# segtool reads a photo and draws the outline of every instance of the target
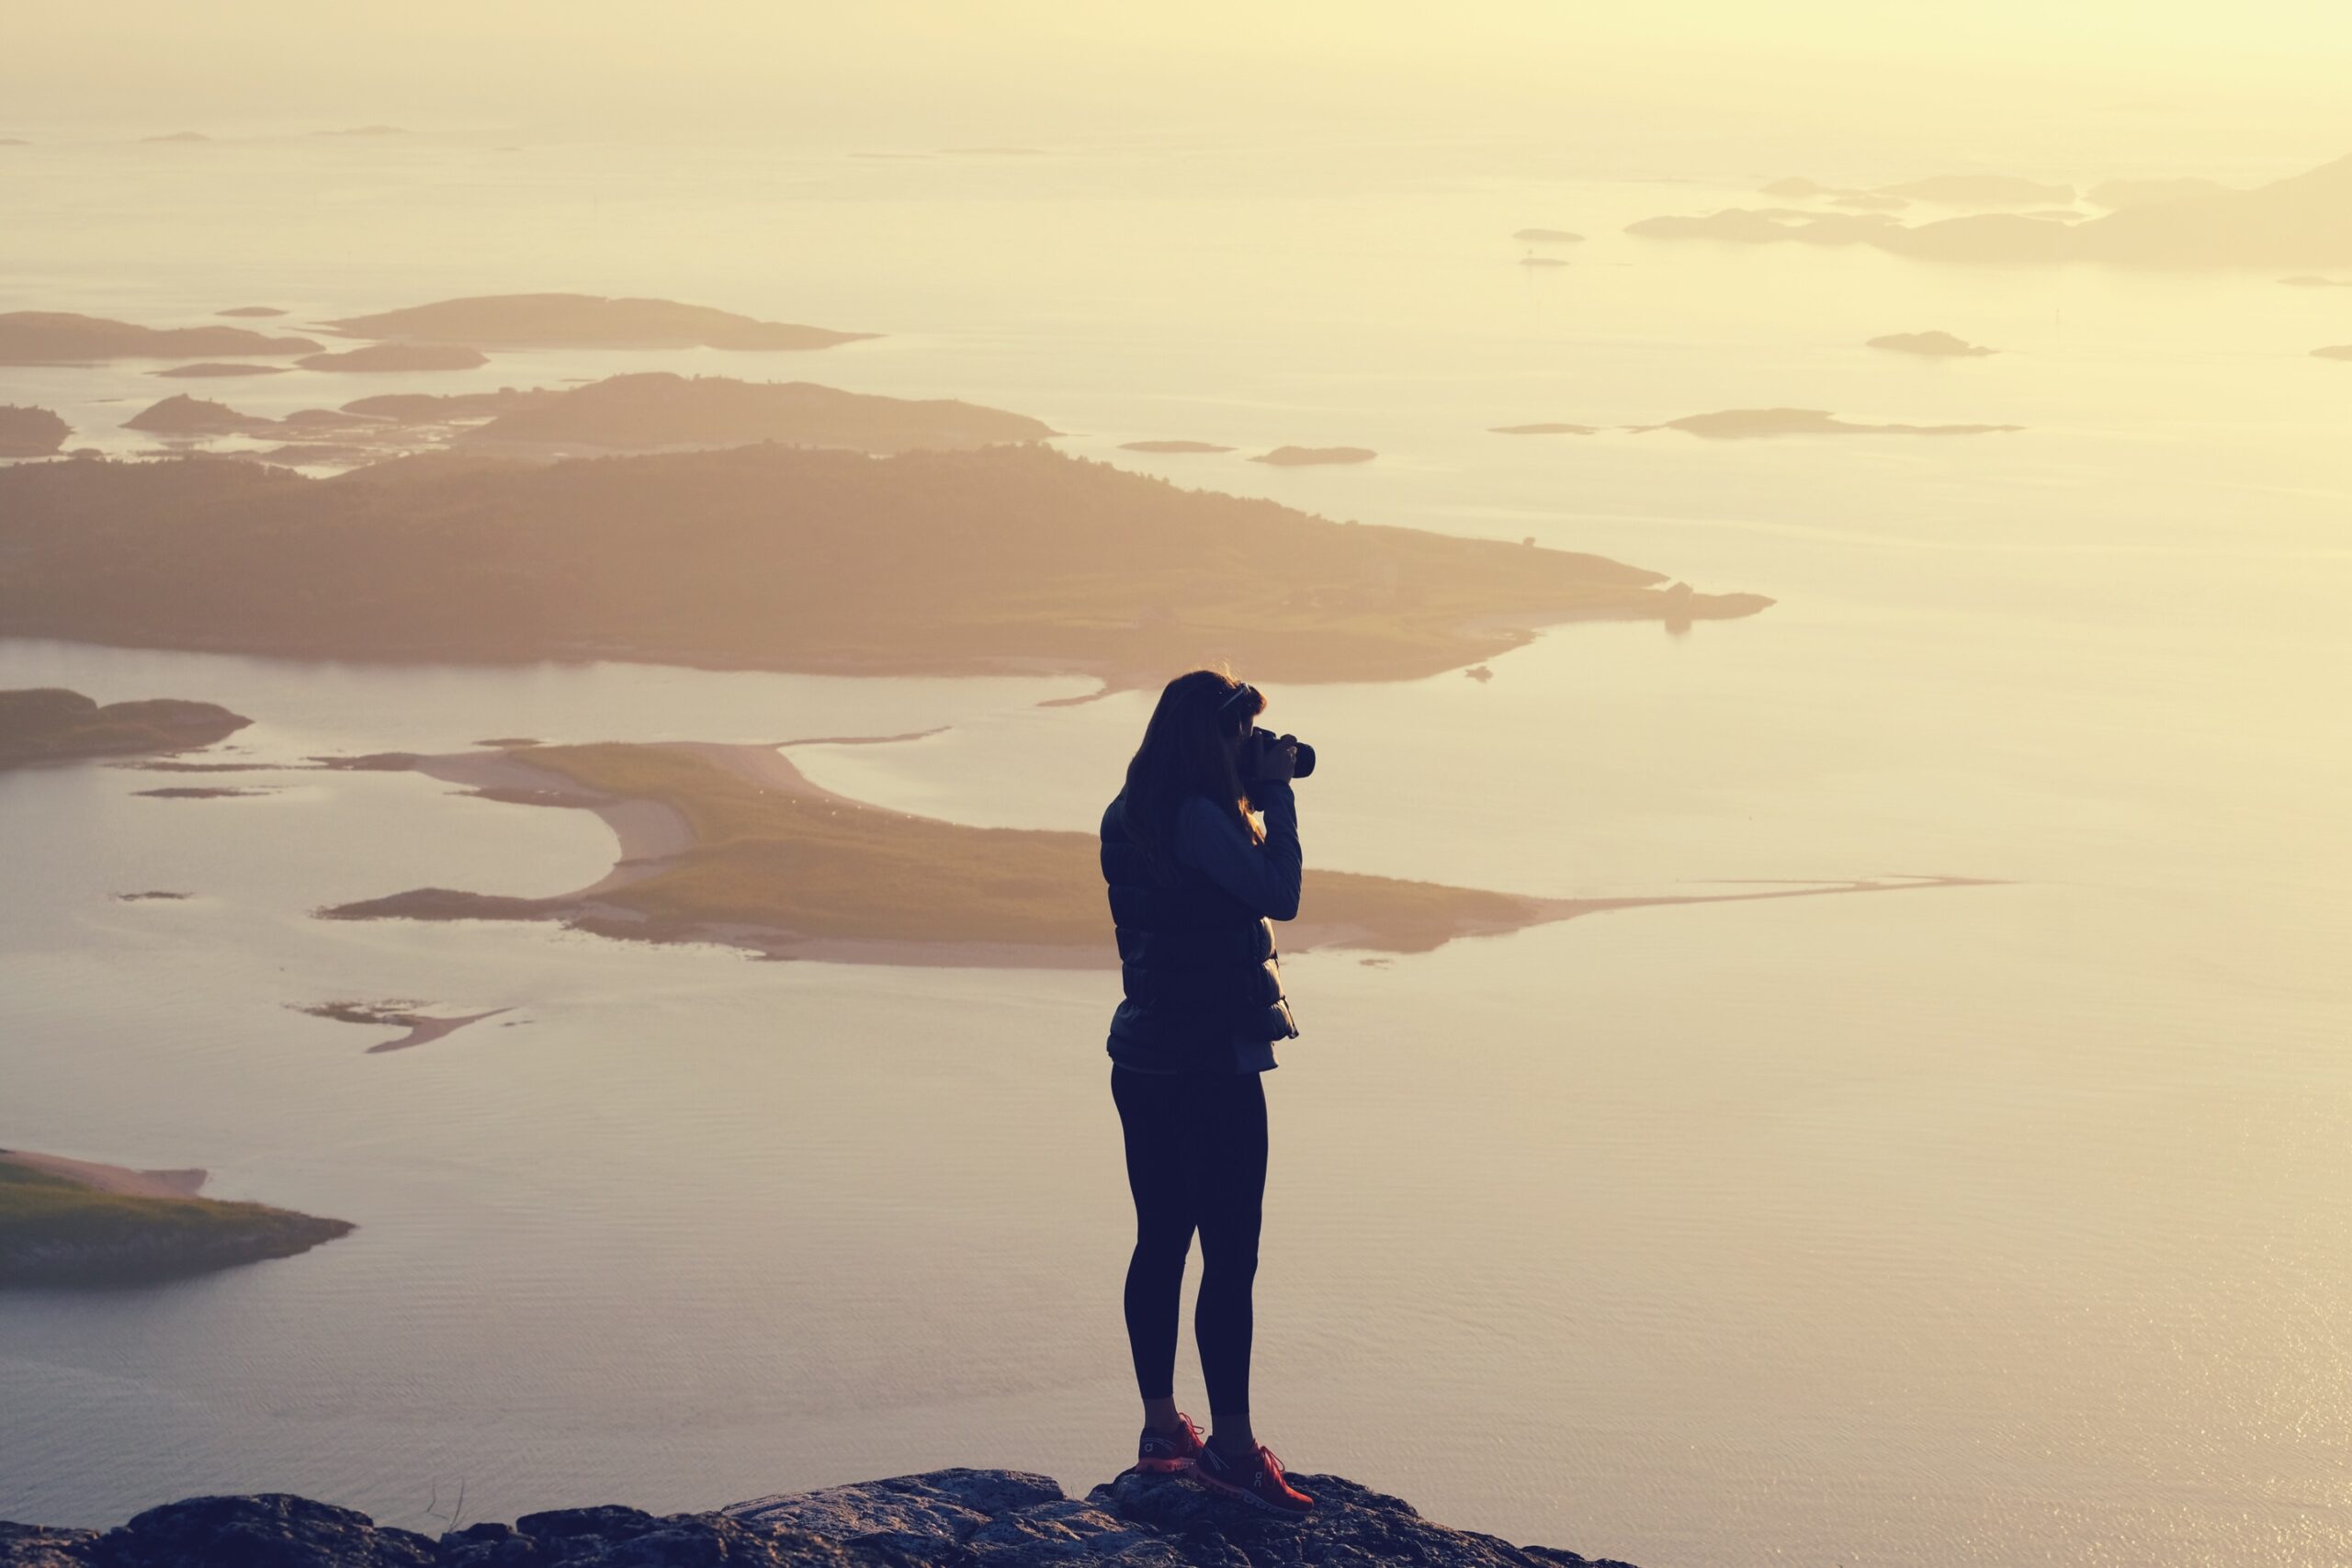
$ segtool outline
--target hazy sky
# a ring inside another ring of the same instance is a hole
[[[0,63],[0,132],[202,130],[231,135],[386,119],[422,130],[515,126],[571,134],[766,134],[795,141],[1034,139],[1256,130],[1355,134],[1476,134],[1629,118],[1931,125],[1958,143],[1975,129],[2118,109],[2176,115],[2172,129],[2233,124],[2318,158],[2352,149],[2341,85],[2352,59],[2352,7],[2333,0],[1977,0],[1932,7],[1902,0],[1662,0],[1605,6],[1508,0],[1444,5],[1392,0],[1071,6],[1063,1],[615,4],[615,0],[417,0],[379,7],[322,7],[284,0],[120,0],[107,6],[15,6]]]

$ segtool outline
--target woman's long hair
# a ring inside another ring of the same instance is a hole
[[[1190,796],[1199,794],[1233,818],[1254,841],[1261,837],[1250,814],[1247,788],[1239,777],[1217,721],[1218,711],[1243,684],[1222,671],[1202,669],[1177,677],[1166,684],[1126,773],[1122,815],[1130,839],[1143,849],[1157,876],[1170,881],[1176,876],[1175,839],[1180,810]],[[1261,695],[1253,715],[1265,705]]]

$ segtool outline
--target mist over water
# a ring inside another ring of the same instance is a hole
[[[1470,679],[1275,688],[1272,719],[1315,741],[1324,766],[1299,790],[1309,872],[1361,870],[1550,896],[1658,896],[1940,873],[1996,885],[1627,910],[1392,958],[1317,951],[1284,965],[1304,1032],[1269,1083],[1276,1135],[1259,1303],[1258,1423],[1286,1457],[1408,1496],[1431,1518],[1640,1562],[2308,1563],[2352,1551],[2347,1066],[2352,538],[2351,369],[2308,355],[2352,337],[2352,292],[2282,288],[2268,272],[1943,265],[1863,249],[1642,242],[1625,223],[1737,204],[1790,173],[1871,186],[1964,166],[2084,183],[2122,173],[2278,178],[2348,149],[2141,141],[2104,121],[2070,141],[1994,123],[1966,156],[1916,132],[1867,157],[1843,134],[1635,131],[1564,151],[1417,135],[1377,146],[1193,135],[956,156],[935,138],[867,148],[645,144],[431,130],[403,139],[135,147],[85,133],[0,152],[0,305],[176,324],[264,302],[300,322],[464,294],[551,288],[658,296],[887,336],[812,355],[507,352],[462,375],[158,383],[138,364],[0,373],[109,453],[147,447],[119,422],[175,389],[269,415],[388,390],[492,389],[652,367],[978,401],[1046,420],[1070,453],[1334,516],[1588,550],[1777,605],[1726,624],[1561,626]],[[1118,1468],[1133,1421],[1116,1295],[1130,1222],[1100,1047],[1110,974],[756,963],[720,949],[627,945],[535,926],[322,923],[311,909],[421,886],[546,896],[593,883],[615,852],[594,818],[471,799],[419,774],[266,773],[254,799],[149,800],[157,774],[88,765],[0,773],[0,1145],[214,1172],[211,1190],[356,1220],[357,1233],[300,1258],[137,1292],[0,1295],[0,1517],[101,1523],[192,1492],[291,1489],[413,1527],[462,1480],[476,1517],[602,1500],[667,1509],[952,1463],[1023,1465],[1082,1490]],[[479,741],[934,736],[791,752],[814,781],[854,797],[980,825],[1086,829],[1111,793],[1149,705],[1073,680],[852,680],[592,665],[382,667],[118,649],[0,638],[0,684],[216,701],[256,718],[223,751],[266,761]],[[1721,409],[1789,406],[1870,423],[2018,424],[2006,434],[1725,441],[1622,430]],[[415,1051],[367,1055],[382,1033],[290,1010],[354,996],[507,1012]],[[1920,360],[1861,344],[1932,328],[2001,350],[1986,359]],[[1363,467],[1281,470],[1242,459],[1281,443],[1375,448]],[[1233,445],[1227,457],[1120,452],[1150,437]],[[1516,229],[1584,232],[1535,268]],[[1589,437],[1492,434],[1538,420],[1611,427]]]

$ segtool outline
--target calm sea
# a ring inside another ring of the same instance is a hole
[[[1287,965],[1305,1032],[1271,1083],[1276,1145],[1259,1306],[1258,1427],[1299,1470],[1342,1472],[1454,1523],[1645,1563],[2302,1564],[2352,1554],[2352,967],[2349,713],[2352,709],[2352,368],[2306,353],[2352,337],[2347,295],[2250,276],[1942,268],[1861,252],[1644,244],[1624,221],[1723,204],[1775,173],[1719,157],[1708,183],[1631,179],[1601,159],[1289,154],[1202,147],[903,160],[421,140],[9,148],[0,309],[75,309],[161,323],[259,302],[316,319],[466,293],[560,288],[672,297],[889,336],[815,355],[512,354],[469,376],[158,383],[131,367],[6,372],[4,400],[56,407],[91,446],[137,450],[119,421],[173,389],[275,413],[400,387],[490,388],[658,367],[980,400],[1047,419],[1069,451],[1339,516],[1586,548],[1780,604],[1738,624],[1562,626],[1471,681],[1276,689],[1273,716],[1323,753],[1301,799],[1309,863],[1555,895],[1691,895],[1910,873],[1988,877],[1999,886],[1647,908],[1398,958],[1305,953]],[[594,818],[485,803],[414,774],[224,774],[271,794],[201,802],[140,797],[166,776],[84,766],[0,774],[0,1145],[215,1172],[214,1190],[357,1221],[357,1234],[306,1257],[156,1290],[0,1297],[0,1517],[93,1524],[200,1490],[300,1490],[412,1526],[597,1500],[671,1509],[956,1462],[1037,1468],[1080,1490],[1123,1466],[1135,1421],[1116,1302],[1128,1220],[1101,1047],[1111,976],[779,964],[514,927],[322,924],[314,907],[426,884],[543,895],[593,881],[613,852]],[[484,739],[764,740],[947,728],[922,741],[794,752],[821,784],[969,823],[1087,827],[1141,728],[1143,698],[1041,708],[1084,681],[851,681],[606,666],[384,670],[0,640],[0,683],[220,701],[258,720],[227,750],[260,761]],[[1877,421],[2017,423],[2014,434],[1705,443],[1676,433],[1510,439],[1487,427],[1549,419],[1610,426],[1778,404]],[[293,1007],[382,997],[503,1015],[409,1053]],[[1862,349],[1866,336],[1936,328],[2003,349],[1996,358],[1928,362]],[[1376,447],[1361,468],[1269,470],[1240,457],[1282,443]],[[1521,266],[1526,225],[1584,231],[1559,267]],[[1143,458],[1115,446],[1146,436],[1227,442],[1234,457]]]

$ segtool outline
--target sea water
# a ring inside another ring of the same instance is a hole
[[[1299,1470],[1345,1472],[1451,1522],[1643,1562],[2305,1563],[2352,1551],[2342,1455],[2352,1438],[2352,1148],[2346,740],[2352,377],[2305,351],[2349,336],[2340,299],[2257,276],[1938,267],[1865,252],[1645,244],[1623,222],[1746,198],[1736,162],[1699,183],[1425,148],[1385,168],[1204,146],[910,162],[443,140],[400,146],[44,147],[0,174],[17,214],[0,304],[175,322],[255,302],[315,319],[465,293],[549,288],[661,295],[889,336],[811,355],[508,354],[468,376],[155,382],[132,367],[7,372],[8,398],[60,409],[88,445],[139,449],[119,420],[173,389],[269,414],[389,389],[458,390],[653,367],[974,400],[1046,418],[1074,453],[1338,516],[1583,548],[1779,604],[1740,623],[1559,626],[1470,679],[1274,689],[1271,720],[1316,742],[1324,765],[1300,790],[1307,863],[1558,896],[1803,895],[1635,908],[1407,955],[1309,952],[1285,964],[1304,1031],[1277,1072],[1254,1399],[1260,1429]],[[597,1500],[669,1509],[956,1462],[1037,1468],[1080,1490],[1121,1467],[1136,1420],[1116,1303],[1128,1219],[1100,1047],[1112,974],[763,964],[717,948],[624,945],[538,926],[322,923],[316,907],[426,885],[552,895],[601,875],[614,845],[593,817],[483,802],[422,775],[292,771],[182,776],[85,764],[0,774],[0,1145],[214,1174],[211,1190],[356,1221],[356,1234],[300,1258],[150,1290],[0,1296],[0,1517],[95,1524],[195,1491],[299,1490],[413,1527]],[[1078,680],[864,681],[596,665],[484,668],[316,664],[0,640],[0,683],[220,701],[257,720],[220,753],[258,762],[526,735],[556,741],[938,734],[789,753],[829,788],[978,825],[1090,827],[1149,705]],[[2015,434],[1707,443],[1675,432],[1509,438],[1487,427],[1551,419],[1613,427],[1774,404],[1872,421],[2017,423]],[[297,1008],[391,997],[493,1017],[413,1051]],[[1864,337],[1936,326],[2004,351],[1952,364],[1864,351]],[[1361,468],[1275,470],[1240,460],[1279,443],[1376,447]],[[1585,231],[1566,268],[1520,266],[1526,224]],[[1142,457],[1119,443],[1175,435],[1236,445],[1229,457]],[[1848,880],[1930,873],[1987,886],[1810,894]],[[135,792],[193,781],[270,793],[175,801]]]

